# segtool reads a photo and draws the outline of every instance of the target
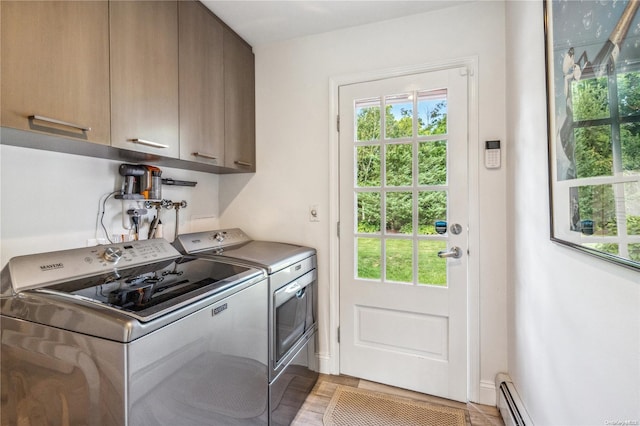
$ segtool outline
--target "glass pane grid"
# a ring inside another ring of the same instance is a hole
[[[578,244],[627,259],[638,261],[638,236],[640,232],[640,199],[636,185],[626,178],[640,174],[640,110],[639,93],[640,73],[636,66],[607,68],[608,74],[600,77],[586,78],[572,82],[569,95],[572,103],[571,117],[574,129],[566,135],[568,160],[567,165],[562,165],[565,180],[575,179],[575,184],[570,187],[567,203],[571,212],[568,228],[575,233]]]
[[[357,278],[382,282],[420,286],[430,285],[447,286],[446,259],[439,258],[436,253],[447,248],[447,235],[436,234],[434,223],[428,224],[431,219],[446,220],[447,164],[446,89],[438,91],[423,91],[383,97],[383,103],[377,98],[357,103],[356,114],[368,115],[368,120],[379,119],[379,127],[385,131],[384,140],[378,141],[377,125],[358,121],[363,130],[354,143],[357,157],[356,163],[357,169],[355,194],[357,218],[354,233],[356,242]],[[375,214],[376,206],[379,213]]]

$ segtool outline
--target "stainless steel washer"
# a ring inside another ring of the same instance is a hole
[[[317,380],[319,363],[316,351],[317,327],[317,262],[315,249],[287,243],[251,240],[242,230],[235,228],[179,235],[173,243],[180,252],[204,258],[223,259],[261,268],[269,275],[269,383],[270,425],[289,425]]]
[[[12,258],[2,272],[0,307],[1,323],[1,424],[120,425],[264,425],[268,423],[268,378],[267,279],[262,270],[235,263],[180,255],[166,240],[147,240],[109,246],[69,250]]]

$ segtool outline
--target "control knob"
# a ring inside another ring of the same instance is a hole
[[[214,239],[220,243],[224,242],[225,236],[224,234],[220,232],[216,232],[213,237]]]
[[[106,261],[114,263],[118,262],[118,261],[122,256],[122,250],[118,248],[111,247],[107,247],[104,252],[102,256]]]

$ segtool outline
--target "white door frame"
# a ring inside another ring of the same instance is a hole
[[[381,70],[331,77],[329,83],[329,220],[330,227],[329,268],[329,332],[324,334],[329,338],[328,357],[321,358],[321,371],[331,374],[340,374],[338,329],[339,325],[339,240],[337,234],[337,226],[339,219],[339,136],[337,124],[339,102],[338,91],[340,86],[344,85],[465,66],[468,70],[468,144],[469,216],[469,245],[467,295],[468,299],[467,308],[467,356],[468,362],[467,397],[469,401],[478,402],[480,398],[480,367],[479,250],[479,171],[478,108],[477,55],[463,58],[399,68]]]

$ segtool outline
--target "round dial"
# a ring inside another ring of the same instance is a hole
[[[109,248],[106,248],[102,256],[106,261],[115,263],[121,258],[123,253],[121,249],[112,247],[107,247]]]
[[[214,239],[219,242],[223,242],[225,238],[224,234],[219,232],[218,232],[214,234]]]

